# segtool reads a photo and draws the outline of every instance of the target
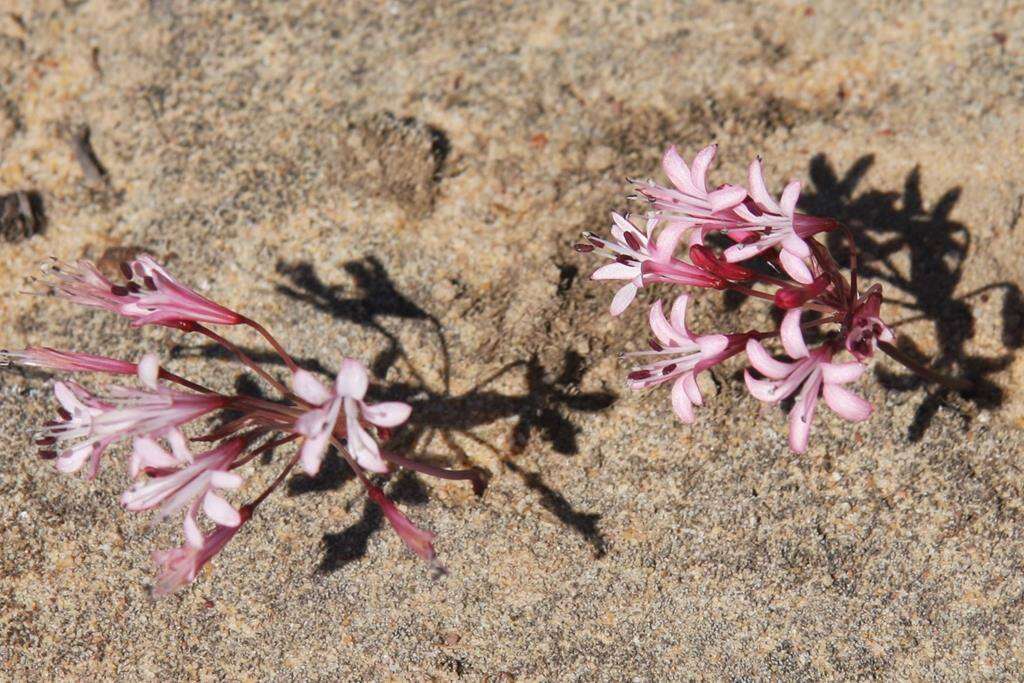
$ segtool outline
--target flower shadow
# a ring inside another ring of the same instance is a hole
[[[915,167],[907,176],[901,192],[857,189],[875,159],[867,154],[853,163],[841,177],[824,154],[815,155],[810,164],[811,187],[806,189],[799,204],[811,214],[834,217],[851,228],[858,253],[860,276],[866,281],[880,281],[886,285],[887,304],[901,306],[908,314],[897,325],[925,318],[933,324],[940,353],[929,361],[908,335],[899,335],[901,349],[941,372],[962,375],[974,384],[974,389],[962,395],[982,408],[996,407],[1004,401],[1004,391],[989,377],[1011,364],[1014,350],[1024,345],[1021,320],[1024,315],[1024,304],[1019,286],[1011,281],[998,281],[964,294],[957,294],[972,240],[968,227],[950,216],[962,193],[959,186],[948,190],[928,208],[922,198],[920,169]],[[993,358],[970,353],[966,348],[977,332],[970,302],[975,297],[986,299],[992,291],[1003,293],[1002,319],[1003,342],[1008,352]],[[949,397],[949,389],[934,388],[922,402],[908,430],[909,440],[920,441],[935,415]],[[882,385],[895,390],[914,390],[925,382],[917,377],[877,370]],[[849,248],[841,232],[829,234],[829,247],[840,263],[848,262]],[[905,268],[896,257],[905,252],[908,257]]]
[[[526,488],[538,493],[542,507],[591,546],[595,558],[605,555],[605,543],[598,526],[600,515],[576,510],[564,495],[545,484],[541,475],[511,461],[538,438],[558,453],[571,456],[579,451],[575,414],[600,412],[609,408],[617,398],[613,393],[581,391],[580,386],[588,369],[584,357],[570,349],[563,352],[560,367],[545,367],[537,354],[503,365],[464,392],[452,390],[452,363],[443,325],[438,318],[399,291],[378,259],[371,256],[344,265],[354,287],[324,284],[310,263],[278,263],[277,270],[287,280],[277,287],[278,292],[340,320],[372,330],[382,337],[386,346],[370,366],[376,377],[383,377],[392,366],[401,361],[411,379],[370,388],[372,400],[400,400],[413,407],[410,419],[387,446],[407,451],[419,459],[445,465],[469,463],[470,458],[463,444],[482,446],[494,454],[505,469],[518,477]],[[321,570],[332,571],[363,555],[370,536],[382,526],[382,516],[375,506],[367,505],[358,521],[341,533],[324,535],[326,554]],[[421,322],[431,326],[437,342],[440,381],[432,381],[417,371],[401,342],[393,320]],[[289,494],[295,495],[339,489],[354,476],[337,454],[329,454],[317,477],[295,476],[288,483]],[[419,498],[406,490],[416,479],[411,473],[401,472],[393,477],[393,495],[399,503],[418,504]],[[501,421],[513,422],[504,444],[494,444],[477,432],[482,428]],[[491,386],[509,373],[519,373],[526,388],[520,392],[502,391]],[[330,376],[334,372],[315,359],[295,359],[304,368]],[[190,351],[217,358],[229,358],[214,346],[202,346]],[[259,362],[280,363],[272,353],[253,353]],[[439,443],[443,452],[429,450]]]

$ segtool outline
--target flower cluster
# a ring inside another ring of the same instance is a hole
[[[329,446],[336,447],[407,547],[427,561],[434,561],[433,534],[415,526],[372,480],[369,473],[385,475],[399,466],[442,478],[470,481],[478,494],[486,484],[482,470],[448,470],[412,460],[385,449],[392,430],[408,420],[412,408],[402,402],[369,403],[366,398],[370,380],[365,366],[357,360],[345,358],[330,390],[311,373],[297,366],[278,341],[261,325],[196,293],[179,282],[148,255],[121,266],[126,281],[114,284],[90,262],[48,264],[46,285],[54,294],[82,305],[105,309],[129,318],[134,326],[154,324],[203,335],[221,345],[281,393],[277,399],[219,393],[160,367],[158,356],[148,352],[137,362],[42,347],[0,352],[0,364],[16,364],[72,373],[87,372],[137,376],[138,388],[112,386],[95,393],[71,379],[54,383],[58,417],[44,424],[34,438],[43,459],[52,460],[60,472],[84,471],[89,479],[98,475],[109,448],[119,442],[131,443],[125,467],[132,482],[120,499],[125,509],[134,512],[154,511],[153,523],[180,515],[184,545],[152,554],[160,570],[153,594],[165,595],[193,581],[199,572],[239,531],[298,463],[308,475],[316,475]],[[245,486],[242,468],[258,455],[292,442],[300,442],[274,481],[253,499],[237,508],[227,497]],[[208,324],[251,326],[265,338],[290,372],[290,382],[281,382],[231,342],[209,328]],[[232,416],[211,432],[190,438],[183,429],[222,412]],[[189,441],[213,445],[205,452],[195,452]]]
[[[789,444],[796,453],[805,451],[819,397],[837,414],[850,421],[866,420],[872,412],[870,404],[845,386],[858,379],[878,348],[931,380],[945,380],[909,359],[893,345],[894,335],[879,315],[883,295],[879,284],[858,292],[856,252],[848,230],[832,219],[805,215],[796,211],[801,188],[799,181],[787,183],[778,201],[768,192],[760,158],[750,163],[746,186],[722,185],[710,191],[706,176],[717,151],[715,144],[700,151],[688,166],[673,146],[666,151],[661,162],[670,186],[634,180],[638,196],[648,204],[642,229],[628,217],[614,213],[611,240],[584,232],[585,242],[575,245],[578,252],[600,254],[612,261],[594,271],[591,279],[625,281],[612,300],[611,315],[620,315],[635,298],[640,289],[657,282],[690,288],[727,290],[768,303],[779,311],[782,323],[775,329],[696,335],[687,328],[684,317],[690,294],[678,296],[667,319],[661,300],[650,307],[651,350],[623,354],[642,363],[629,372],[627,384],[637,390],[671,382],[671,403],[678,417],[689,424],[694,418],[693,407],[703,402],[696,375],[742,353],[750,366],[745,371],[746,386],[755,399],[773,404],[795,397],[789,413]],[[850,265],[845,273],[815,236],[838,229],[844,230],[850,245]],[[787,359],[779,359],[763,345],[774,339]]]

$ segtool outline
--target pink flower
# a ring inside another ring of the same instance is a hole
[[[886,326],[879,316],[882,297],[880,286],[874,285],[858,299],[857,305],[853,310],[850,328],[844,340],[845,348],[859,360],[864,361],[873,355],[878,342],[893,343],[894,336],[890,328]]]
[[[379,505],[395,532],[399,535],[410,550],[425,560],[430,561],[434,559],[435,553],[432,543],[435,537],[433,533],[416,527],[379,488],[371,484],[366,484],[367,492],[371,499]]]
[[[161,506],[154,523],[159,522],[191,502],[201,500],[202,507],[207,516],[219,525],[233,527],[241,524],[241,518],[237,510],[215,490],[238,489],[243,483],[242,477],[231,471],[231,466],[245,445],[244,439],[232,439],[209,451],[193,457],[184,446],[183,440],[177,441],[176,453],[168,453],[152,439],[138,436],[134,442],[131,470],[134,476],[145,470],[152,472],[151,477],[134,485],[121,496],[121,502],[129,511],[141,511]]]
[[[142,255],[129,264],[122,264],[122,271],[126,279],[125,285],[116,285],[108,279],[88,260],[80,260],[71,265],[54,260],[47,269],[52,289],[61,296],[81,305],[106,309],[132,319],[132,326],[155,324],[176,327],[191,323],[238,324],[246,321],[244,317],[204,297],[180,283],[150,256]]]
[[[872,409],[868,402],[842,386],[859,378],[866,368],[860,362],[832,363],[833,349],[829,344],[808,351],[800,329],[800,309],[794,309],[787,314],[783,322],[781,337],[786,353],[797,360],[792,363],[782,362],[772,357],[759,341],[752,339],[747,342],[746,351],[752,366],[768,379],[757,379],[746,369],[745,380],[749,391],[756,399],[775,404],[800,390],[789,414],[790,427],[789,440],[791,448],[798,453],[803,453],[807,448],[810,428],[819,396],[823,396],[827,405],[840,416],[851,421],[862,421],[870,416]]]
[[[132,390],[114,386],[109,396],[98,398],[74,382],[56,382],[55,394],[61,405],[61,420],[47,424],[38,432],[37,443],[45,447],[69,445],[57,458],[57,469],[66,472],[78,471],[88,457],[92,457],[94,474],[103,451],[109,444],[126,437],[164,434],[168,429],[182,425],[226,405],[228,400],[221,395],[188,393],[161,386],[158,382],[159,362],[155,354],[146,354],[138,365],[138,377],[146,390]]]
[[[647,221],[645,232],[640,232],[627,217],[612,212],[613,223],[612,232],[614,242],[599,238],[589,232],[583,234],[590,244],[576,245],[576,250],[585,253],[596,250],[614,261],[599,268],[591,275],[591,280],[623,280],[628,281],[616,292],[609,310],[614,317],[621,314],[634,299],[639,288],[643,287],[643,265],[652,262],[669,262],[685,226],[681,224],[673,224],[661,231],[657,239],[654,238],[654,231],[659,222],[655,217]]]
[[[190,511],[185,517],[185,544],[181,547],[168,550],[155,551],[152,555],[153,560],[161,571],[153,588],[153,597],[160,597],[171,593],[193,581],[202,567],[221,551],[251,517],[252,510],[246,505],[238,511],[240,521],[234,526],[217,525],[212,532],[204,536],[199,529],[194,518],[194,510]]]
[[[388,467],[381,457],[378,445],[363,427],[362,422],[386,428],[394,427],[404,422],[412,411],[410,405],[399,402],[387,402],[371,405],[363,401],[370,382],[365,366],[357,360],[347,358],[343,360],[332,391],[327,389],[310,372],[300,369],[293,373],[292,388],[298,397],[317,407],[305,413],[296,422],[294,430],[305,437],[300,456],[300,464],[308,474],[315,475],[319,468],[341,410],[345,412],[345,434],[347,448],[360,466],[372,472],[388,472]]]
[[[138,366],[134,363],[90,354],[57,350],[47,347],[30,347],[20,351],[0,350],[0,365],[11,363],[19,365],[71,372],[102,372],[116,374],[135,374]]]
[[[676,414],[683,422],[690,423],[694,420],[693,405],[702,405],[702,397],[696,381],[697,374],[733,356],[743,350],[748,334],[718,334],[695,336],[688,330],[684,319],[689,297],[685,294],[678,297],[673,305],[669,321],[665,318],[662,302],[658,300],[650,310],[649,323],[656,340],[651,342],[652,350],[625,354],[629,357],[645,357],[654,359],[648,364],[634,368],[628,376],[627,385],[637,391],[672,381],[671,401]]]
[[[725,250],[725,258],[731,263],[746,260],[772,247],[781,247],[780,262],[788,274],[795,280],[807,284],[814,278],[805,261],[812,255],[805,239],[819,232],[830,230],[836,227],[835,221],[799,214],[795,211],[802,184],[795,180],[786,185],[778,202],[767,192],[763,176],[762,161],[758,158],[751,162],[748,172],[749,187],[751,202],[743,203],[733,209],[739,220],[735,227],[747,233],[756,233],[760,236],[755,240],[742,239],[736,244]]]
[[[710,193],[707,189],[707,172],[717,152],[717,145],[713,144],[705,148],[695,156],[692,165],[688,166],[672,145],[664,154],[662,160],[663,171],[675,188],[667,188],[649,181],[636,183],[638,192],[650,201],[659,215],[687,228],[702,228],[691,237],[693,242],[700,243],[703,234],[708,231],[732,225],[734,220],[730,211],[746,198],[748,192],[740,186],[724,185]]]

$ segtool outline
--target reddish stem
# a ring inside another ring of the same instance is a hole
[[[271,345],[287,366],[293,373],[298,370],[298,366],[277,340],[271,335],[269,331],[256,321],[248,318],[244,318],[242,323],[249,326],[263,336],[266,341]]]
[[[892,344],[885,342],[878,342],[878,347],[889,356],[912,371],[929,380],[940,384],[955,391],[970,391],[974,389],[974,383],[966,379],[949,377],[919,363]]]

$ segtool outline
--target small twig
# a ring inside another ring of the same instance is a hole
[[[73,130],[68,140],[77,162],[81,168],[87,181],[95,186],[110,187],[109,174],[96,155],[91,142],[91,132],[88,125],[82,125]]]
[[[889,356],[912,371],[929,380],[940,384],[952,390],[966,392],[974,389],[974,383],[964,378],[953,378],[929,368],[918,362],[892,344],[885,342],[878,342],[878,347]]]

